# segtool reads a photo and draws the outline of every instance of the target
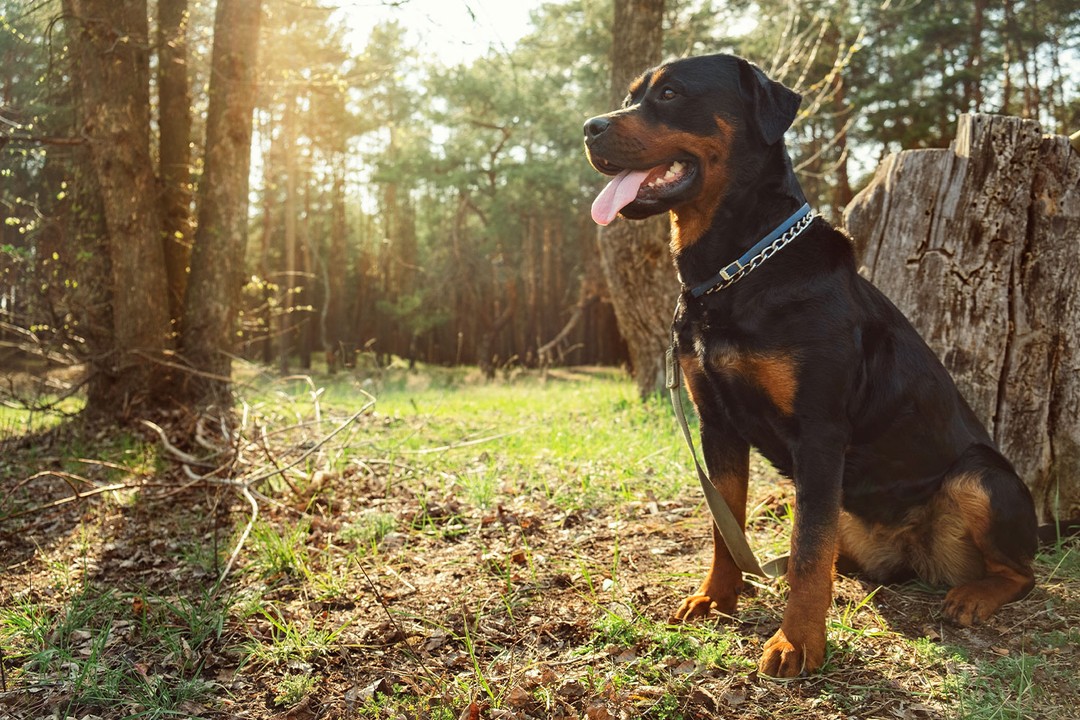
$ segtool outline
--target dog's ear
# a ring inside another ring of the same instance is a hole
[[[741,58],[739,64],[740,88],[752,111],[754,123],[760,137],[766,145],[772,145],[781,139],[796,117],[802,99],[801,95],[791,90],[780,83],[770,79],[755,65]]]

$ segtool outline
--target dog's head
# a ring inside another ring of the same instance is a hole
[[[593,219],[604,226],[619,214],[635,220],[685,206],[700,205],[714,211],[738,174],[736,166],[745,161],[747,155],[778,143],[796,115],[802,97],[777,82],[771,80],[755,65],[732,55],[711,55],[673,61],[645,72],[632,83],[622,109],[589,119],[584,126],[586,152],[594,169],[614,178],[593,203]]]

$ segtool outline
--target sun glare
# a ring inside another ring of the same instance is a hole
[[[350,43],[359,50],[366,44],[371,31],[378,23],[396,20],[408,29],[417,47],[447,66],[453,66],[479,57],[489,50],[507,50],[529,31],[530,23],[529,13],[540,4],[538,0],[413,0],[376,2],[356,0],[339,5],[343,21],[348,26]]]

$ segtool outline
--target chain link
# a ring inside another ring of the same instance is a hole
[[[746,264],[728,278],[719,282],[704,292],[703,295],[708,295],[731,286],[754,270],[793,240],[806,229],[817,215],[810,211],[807,215],[769,245],[764,248]]]

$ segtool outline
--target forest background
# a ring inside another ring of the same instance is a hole
[[[626,363],[628,356],[609,303],[588,206],[602,182],[581,155],[581,121],[610,107],[611,0],[540,3],[532,13],[532,28],[519,42],[449,66],[426,52],[399,18],[380,22],[360,46],[342,14],[365,12],[364,5],[266,0],[259,37],[246,245],[243,292],[236,353],[290,371],[325,353],[330,370],[360,362],[387,364],[392,357],[437,364],[479,364],[487,370],[513,365]],[[1080,129],[1080,12],[1071,0],[976,2],[952,0],[668,1],[664,11],[664,53],[669,57],[720,51],[744,54],[808,98],[789,138],[795,165],[813,205],[834,220],[884,155],[898,149],[947,146],[960,112],[1007,113],[1038,119],[1047,132],[1070,134]],[[86,239],[87,206],[78,193],[87,137],[72,76],[79,66],[64,29],[71,3],[58,0],[1,0],[0,5],[0,289],[0,342],[75,365],[109,352],[108,328],[94,326],[108,300],[99,249]],[[191,125],[182,171],[158,174],[156,187],[164,196],[174,184],[189,212],[203,176],[214,2],[150,3],[150,134],[162,143],[169,113],[158,101],[164,63],[178,63],[187,76]],[[190,224],[161,231],[189,252],[195,229]],[[159,13],[186,4],[187,10],[170,34]],[[184,53],[179,60],[164,54],[180,37]],[[150,143],[154,162],[163,164],[164,144]],[[169,303],[165,293],[145,300],[151,306]],[[382,4],[410,13],[408,2]],[[115,392],[97,402],[116,407]]]

